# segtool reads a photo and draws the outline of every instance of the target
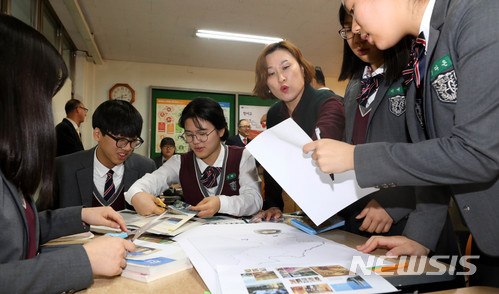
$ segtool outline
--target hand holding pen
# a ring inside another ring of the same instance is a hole
[[[319,127],[316,127],[315,129],[316,139],[319,140],[321,139],[321,136]],[[330,176],[334,183],[335,178],[334,180],[334,174],[330,174]]]

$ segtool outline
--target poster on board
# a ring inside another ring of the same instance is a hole
[[[189,146],[182,138],[183,130],[178,123],[182,112],[185,107],[191,100],[173,99],[162,99],[160,98],[156,100],[155,127],[155,145],[155,152],[160,154],[161,150],[159,144],[163,138],[170,137],[174,139],[176,146],[176,153],[184,153],[189,150]],[[224,116],[229,123],[230,120],[230,102],[219,102],[224,112]]]

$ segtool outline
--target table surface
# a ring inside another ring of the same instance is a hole
[[[167,288],[169,293],[180,293],[185,294],[194,293],[199,294],[209,290],[194,267],[171,275],[152,282],[145,283],[125,278],[120,276],[114,277],[95,277],[93,285],[80,293],[151,293],[164,292]],[[395,286],[402,284],[402,285],[444,281],[451,278],[440,275],[430,276],[423,275],[413,272],[409,269],[404,269],[403,273],[397,273],[397,271],[385,272],[379,273]],[[322,237],[353,248],[357,245],[363,244],[367,239],[364,237],[346,232],[341,230],[332,230],[318,235]],[[435,272],[440,270],[431,265],[426,261],[424,268],[424,272]],[[384,255],[387,251],[383,249],[377,249],[370,254],[380,256]],[[396,258],[390,261],[397,262]],[[462,293],[460,292],[447,292],[450,293]]]

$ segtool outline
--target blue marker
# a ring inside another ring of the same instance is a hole
[[[315,132],[317,140],[320,140],[321,139],[320,130],[317,126],[315,129]],[[334,183],[334,174],[329,174],[331,178],[333,181]]]

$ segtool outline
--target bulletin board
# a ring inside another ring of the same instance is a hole
[[[161,88],[151,87],[151,116],[150,157],[159,156],[161,151],[159,145],[162,138],[167,137],[173,138],[176,144],[176,153],[184,153],[188,151],[188,145],[181,137],[183,130],[178,124],[183,109],[191,100],[197,97],[209,97],[220,103],[227,121],[229,125],[229,129],[233,130],[234,126],[236,109],[236,93],[230,93],[209,92],[201,91],[195,91],[179,89]]]
[[[265,130],[266,130],[266,125],[265,121],[261,121],[263,117],[266,117],[267,112],[270,107],[279,100],[277,99],[269,100],[260,98],[255,96],[247,95],[238,95],[238,120],[242,119],[246,119],[250,123],[251,127],[249,138],[252,139]]]

